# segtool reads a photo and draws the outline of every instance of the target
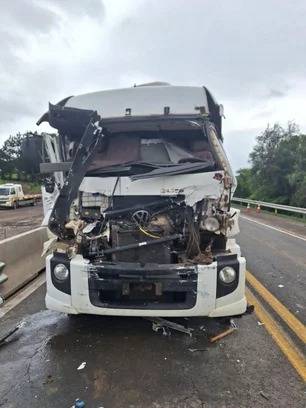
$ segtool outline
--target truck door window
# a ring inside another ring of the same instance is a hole
[[[15,192],[15,188],[11,188],[10,193],[12,195],[17,194]]]

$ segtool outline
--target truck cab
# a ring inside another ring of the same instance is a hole
[[[67,98],[55,105],[50,104],[49,109],[37,123],[45,121],[59,131],[57,136],[45,136],[45,148],[50,159],[40,167],[49,177],[44,190],[45,224],[54,235],[49,244],[49,254],[46,259],[47,279],[46,304],[48,308],[72,314],[122,315],[129,316],[203,316],[215,317],[241,315],[246,311],[245,284],[245,261],[235,240],[238,230],[238,211],[231,208],[231,199],[236,187],[236,181],[223,148],[222,123],[223,110],[206,87],[174,86],[164,83],[154,83],[130,88],[102,91]]]
[[[5,183],[7,184],[0,185],[0,208],[7,208],[16,209],[21,206],[34,206],[41,198],[41,194],[30,194],[24,195],[22,184]]]
[[[0,186],[0,207],[12,208],[16,209],[18,206],[20,201],[23,200],[24,196],[22,186],[21,184],[16,184],[9,183],[1,185]]]

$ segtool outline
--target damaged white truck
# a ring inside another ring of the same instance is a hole
[[[49,160],[41,165],[42,172],[54,174],[46,183],[44,194],[45,222],[55,237],[49,254],[46,259],[47,283],[46,304],[48,308],[70,314],[120,315],[129,316],[204,316],[215,317],[241,315],[248,309],[245,294],[245,261],[234,238],[238,231],[238,212],[231,208],[231,199],[236,186],[236,181],[223,148],[221,128],[222,106],[217,104],[206,87],[174,86],[163,83],[154,83],[130,88],[97,92],[67,98],[55,105],[50,104],[49,109],[37,123],[46,121],[59,132],[56,136],[44,135],[44,148]]]

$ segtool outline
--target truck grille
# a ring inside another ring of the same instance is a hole
[[[133,263],[123,263],[111,264],[104,263],[102,266],[91,265],[89,273],[89,296],[92,304],[99,307],[142,309],[190,309],[196,304],[197,280],[197,276],[195,267],[182,267],[178,268],[173,265],[160,265],[148,264],[144,266]]]

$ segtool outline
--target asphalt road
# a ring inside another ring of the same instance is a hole
[[[42,221],[43,215],[43,210],[42,203],[38,203],[34,206],[28,206],[20,207],[16,209],[0,209],[0,240],[10,237],[40,226]]]
[[[208,342],[209,335],[223,330],[222,324],[208,319],[188,319],[181,322],[196,329],[193,338],[181,333],[174,333],[169,337],[152,331],[151,323],[140,318],[86,317],[71,319],[59,313],[45,310],[44,303],[45,287],[41,286],[30,296],[0,319],[0,335],[23,319],[26,324],[12,337],[12,341],[0,348],[1,379],[0,384],[0,407],[11,408],[27,406],[31,407],[70,408],[77,397],[84,400],[88,408],[145,408],[300,407],[306,407],[305,387],[298,373],[267,330],[267,326],[260,324],[256,313],[235,320],[239,327],[237,331],[213,345]],[[306,242],[242,218],[239,241],[251,272],[262,283],[301,321],[305,321],[305,280]],[[292,342],[300,347],[300,342],[292,335]],[[87,363],[82,371],[77,369],[83,361]],[[268,313],[274,314],[267,306]]]
[[[305,324],[306,324],[306,249],[306,226],[305,229],[305,235],[301,236],[305,241],[301,239],[258,224],[256,222],[267,223],[257,217],[246,215],[246,217],[240,220],[241,231],[238,240],[243,254],[247,260],[247,267],[268,289],[275,296],[297,317]]]

